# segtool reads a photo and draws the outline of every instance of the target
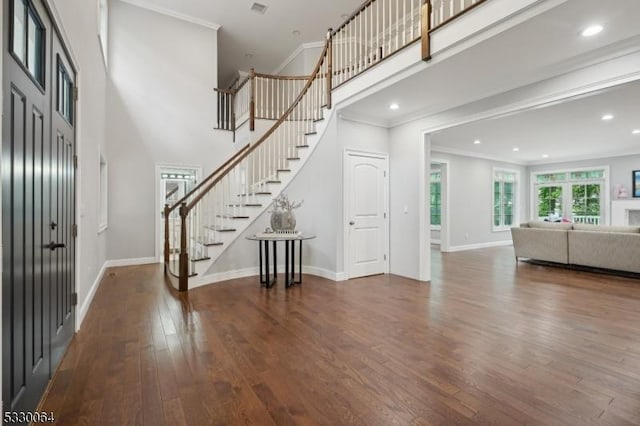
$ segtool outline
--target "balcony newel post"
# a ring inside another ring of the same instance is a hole
[[[326,87],[326,91],[327,109],[332,109],[332,87],[333,65],[333,30],[330,28],[327,33],[327,41],[328,45],[327,52],[327,64]]]
[[[165,204],[164,209],[164,222],[165,220],[164,227],[164,258],[165,268],[167,268],[169,264],[170,260],[170,230],[169,221],[170,211],[169,213],[170,206],[167,204]]]
[[[182,202],[179,212],[181,220],[181,231],[179,263],[179,291],[188,291],[189,266],[189,262],[187,250],[187,230],[186,221],[188,213],[187,204]]]
[[[255,91],[256,87],[255,80],[255,69],[251,67],[250,74],[250,94],[249,117],[249,127],[250,131],[255,131]]]
[[[430,36],[431,17],[432,9],[431,0],[425,0],[422,7],[421,22],[421,33],[422,55],[422,60],[427,61],[431,59]]]

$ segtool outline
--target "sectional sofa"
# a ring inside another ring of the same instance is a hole
[[[591,225],[566,223],[554,223],[538,221],[532,221],[511,229],[516,259],[527,258],[563,264],[584,266],[630,272],[640,273],[640,227]]]

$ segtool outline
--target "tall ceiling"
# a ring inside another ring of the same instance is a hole
[[[146,6],[156,10],[161,9],[198,20],[220,25],[218,42],[219,56],[219,85],[224,85],[233,79],[237,71],[247,71],[252,67],[260,72],[269,73],[273,71],[297,48],[302,44],[324,40],[328,28],[335,28],[344,21],[343,15],[349,15],[362,4],[362,0],[167,0],[130,0],[129,2],[143,7]],[[268,7],[263,15],[252,11],[251,7],[256,2]]]

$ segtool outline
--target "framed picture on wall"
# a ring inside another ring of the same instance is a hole
[[[632,172],[632,191],[633,197],[640,198],[640,170],[636,170]]]

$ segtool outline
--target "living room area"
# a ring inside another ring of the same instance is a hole
[[[458,126],[431,134],[431,170],[429,176],[431,241],[444,252],[452,252],[508,245],[512,244],[511,228],[530,222],[544,222],[550,227],[582,227],[581,231],[629,231],[638,234],[640,204],[638,178],[640,166],[640,125],[636,112],[640,107],[640,83],[632,82],[522,111]],[[631,245],[619,250],[620,255],[612,255],[609,263],[586,261],[570,262],[565,240],[564,259],[524,250],[519,256],[566,264],[573,263],[589,266],[639,272],[634,264]],[[549,241],[542,238],[540,252],[551,252]],[[609,254],[622,236],[601,250]],[[628,256],[629,267],[616,261]],[[610,225],[617,228],[597,228]]]

